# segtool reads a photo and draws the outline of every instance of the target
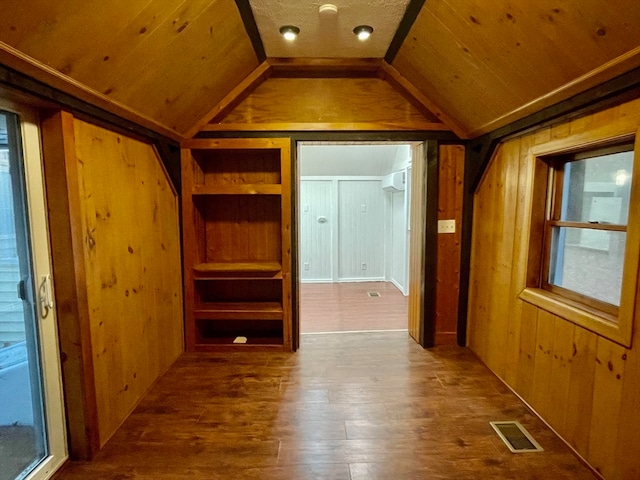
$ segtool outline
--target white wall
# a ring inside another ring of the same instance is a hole
[[[385,281],[385,260],[386,256],[385,231],[385,223],[387,216],[385,208],[385,193],[380,186],[380,177],[301,177],[300,182],[300,209],[299,220],[300,242],[300,276],[303,282]]]
[[[407,221],[405,195],[405,191],[389,192],[391,199],[391,223],[390,228],[391,232],[390,245],[390,279],[403,294],[408,295],[407,270],[408,264],[407,260],[408,252],[407,248],[408,240]]]
[[[389,219],[389,234],[388,243],[389,247],[388,278],[405,296],[409,294],[408,275],[409,233],[408,227],[409,218],[411,170],[411,146],[402,144],[398,149],[391,169],[388,173],[399,171],[404,171],[406,180],[404,191],[387,193],[390,208]]]
[[[338,241],[339,245],[338,276],[338,281],[356,281],[373,280],[383,281],[385,277],[385,252],[384,229],[385,221],[384,192],[381,187],[380,179],[372,180],[356,179],[358,180],[342,180],[338,182]]]
[[[333,234],[335,226],[333,181],[329,178],[319,180],[301,180],[300,185],[300,202],[299,225],[300,239],[300,276],[302,281],[333,282]],[[317,220],[322,217],[326,219],[326,223],[322,223]]]
[[[300,151],[299,240],[300,244],[299,267],[301,282],[371,281],[392,281],[406,296],[408,293],[408,217],[406,192],[385,192],[380,185],[381,177],[396,170],[406,172],[411,163],[411,145],[302,145]],[[326,223],[318,223],[318,217],[326,217]]]

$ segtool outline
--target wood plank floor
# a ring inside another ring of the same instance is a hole
[[[408,322],[408,299],[391,282],[358,282],[354,283],[334,283],[318,284],[308,283],[300,285],[300,325],[302,333],[384,330],[406,330]],[[369,297],[368,292],[378,292],[380,297]]]
[[[592,474],[573,456],[565,445],[549,430],[466,349],[452,346],[423,350],[403,332],[345,333],[303,336],[301,350],[292,354],[280,353],[184,354],[154,387],[92,463],[73,463],[62,472],[57,480],[158,480],[275,479],[312,480],[441,479],[593,480]],[[520,420],[546,450],[541,453],[511,454],[490,428],[490,420]]]

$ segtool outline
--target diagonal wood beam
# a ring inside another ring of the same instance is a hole
[[[272,74],[272,66],[266,61],[262,63],[230,92],[189,130],[185,134],[185,138],[192,138],[206,125],[216,121],[224,117],[249,95],[263,82]]]
[[[425,95],[391,65],[383,61],[380,68],[380,77],[388,82],[401,93],[410,100],[417,104],[417,106],[426,110],[435,116],[461,139],[469,139],[468,132],[456,122],[443,112],[441,108],[432,100]]]

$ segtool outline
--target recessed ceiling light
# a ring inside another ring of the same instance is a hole
[[[357,35],[358,39],[363,41],[367,39],[372,35],[373,29],[371,26],[367,25],[361,25],[354,28],[353,32]]]
[[[287,25],[288,26],[284,26],[280,27],[279,31],[282,36],[287,40],[289,41],[293,41],[297,36],[300,32],[299,28],[295,26]]]

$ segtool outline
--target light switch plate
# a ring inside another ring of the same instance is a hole
[[[456,224],[455,219],[450,219],[452,220],[438,220],[438,233],[455,233]]]

